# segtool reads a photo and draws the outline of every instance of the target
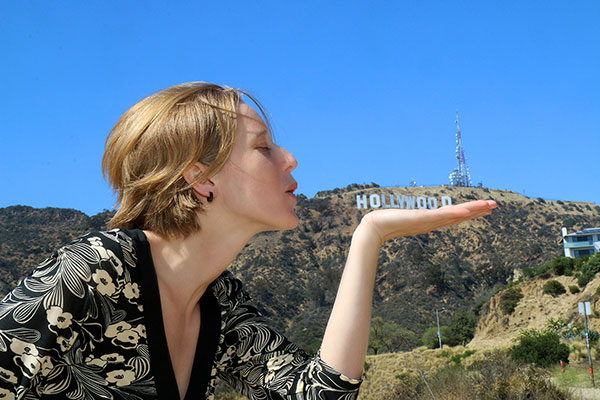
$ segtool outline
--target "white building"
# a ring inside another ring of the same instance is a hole
[[[571,233],[567,233],[567,229],[563,226],[562,233],[564,249],[564,253],[566,257],[575,258],[583,257],[600,251],[600,228],[590,228]]]

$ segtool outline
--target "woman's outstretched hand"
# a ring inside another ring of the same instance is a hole
[[[321,356],[324,361],[347,376],[358,379],[362,374],[368,342],[372,303],[379,248],[386,240],[398,237],[425,233],[443,227],[452,225],[475,218],[490,214],[497,205],[495,201],[487,200],[480,200],[461,204],[448,206],[433,210],[384,209],[373,211],[365,215],[354,233],[348,256],[330,319],[326,329],[321,348]]]
[[[357,230],[364,231],[382,244],[387,240],[402,236],[406,236],[426,233],[436,229],[457,224],[472,219],[491,214],[492,210],[498,206],[494,200],[479,200],[455,205],[445,206],[435,210],[423,209],[417,210],[395,209],[385,209],[373,211],[364,216]]]

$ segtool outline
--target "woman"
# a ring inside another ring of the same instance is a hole
[[[298,163],[290,153],[273,143],[267,121],[242,100],[242,91],[199,82],[173,86],[141,100],[124,114],[108,136],[102,169],[118,195],[119,208],[110,224],[112,231],[91,233],[56,251],[0,303],[0,399],[156,399],[213,398],[215,377],[221,378],[252,399],[351,399],[357,396],[368,343],[372,296],[379,247],[390,238],[421,233],[491,213],[495,202],[479,201],[433,210],[379,210],[365,215],[355,231],[333,310],[318,355],[308,355],[266,324],[235,278],[226,269],[252,236],[263,231],[294,228],[299,223],[294,212],[296,183],[291,174]],[[247,95],[262,112],[260,105]]]

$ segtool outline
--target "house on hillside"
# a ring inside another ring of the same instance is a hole
[[[583,257],[600,251],[600,228],[590,228],[571,233],[567,233],[567,229],[563,226],[562,232],[564,251],[565,257],[576,258]]]

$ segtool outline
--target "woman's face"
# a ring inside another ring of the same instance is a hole
[[[296,159],[285,149],[273,143],[270,132],[258,113],[247,104],[241,103],[238,108],[237,130],[231,156],[221,171],[214,176],[217,191],[215,202],[220,202],[241,224],[248,223],[254,230],[262,231],[295,228],[299,220],[293,211],[296,201],[294,194],[297,185],[291,174],[297,165]]]

